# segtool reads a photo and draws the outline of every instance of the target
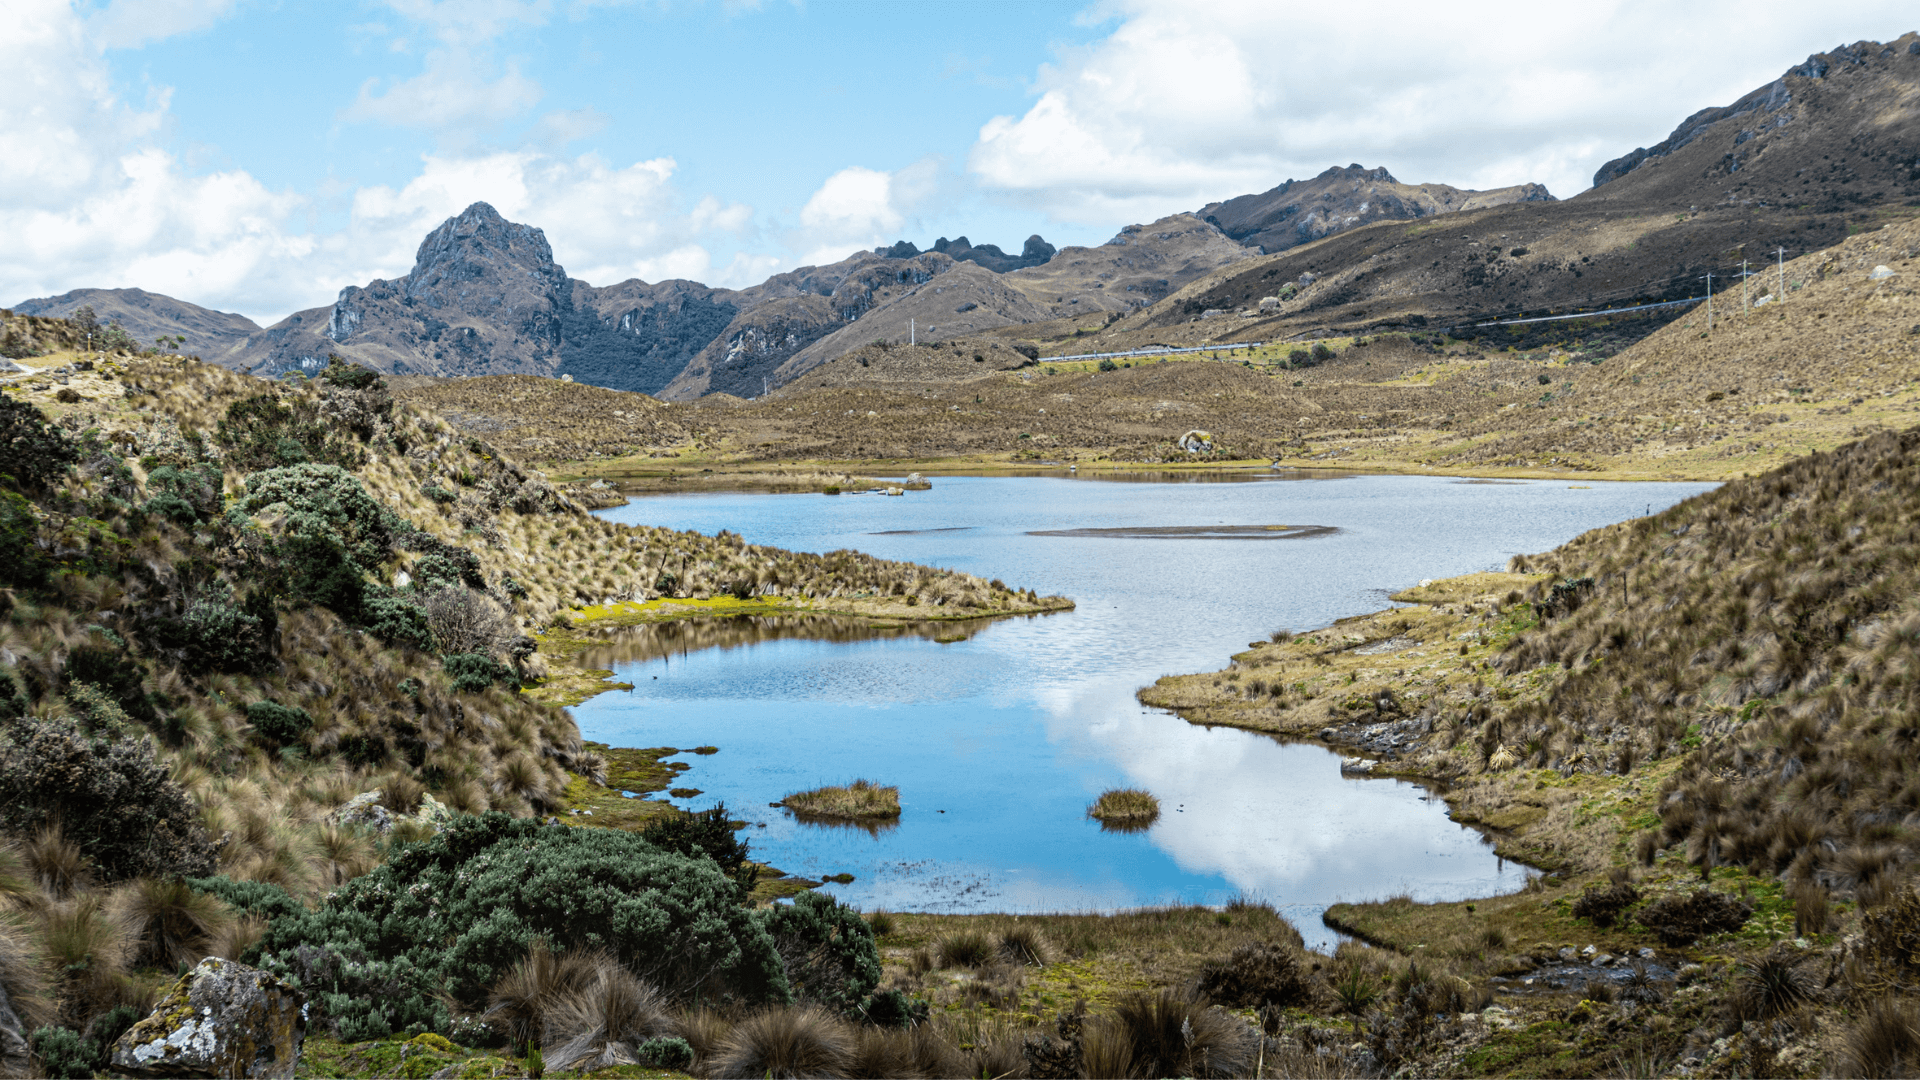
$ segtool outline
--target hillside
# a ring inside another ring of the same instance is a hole
[[[1343,168],[1336,166],[1305,182],[1291,179],[1268,191],[1209,204],[1195,215],[1219,228],[1228,236],[1265,254],[1272,254],[1337,233],[1384,220],[1417,220],[1440,214],[1512,203],[1553,201],[1553,197],[1542,185],[1530,183],[1483,191],[1456,188],[1442,184],[1402,184],[1384,168],[1368,169],[1356,163]]]
[[[25,301],[13,308],[19,314],[64,319],[83,307],[91,307],[102,326],[117,322],[143,347],[152,344],[162,337],[182,336],[175,352],[212,357],[220,355],[261,328],[246,316],[207,309],[173,298],[135,288],[101,289],[76,289],[58,296]]]
[[[1888,1075],[1913,1062],[1911,1044],[1884,1044],[1886,1026],[1911,1018],[1920,899],[1914,892],[1911,634],[1920,593],[1920,428],[1875,435],[1724,486],[1652,516],[1589,532],[1544,555],[1515,557],[1508,572],[1421,583],[1393,598],[1406,606],[1254,643],[1221,672],[1163,678],[1140,697],[1204,725],[1229,725],[1322,742],[1348,754],[1345,773],[1439,780],[1456,819],[1488,828],[1503,852],[1552,871],[1522,895],[1432,906],[1404,900],[1334,906],[1329,924],[1462,978],[1522,979],[1587,998],[1592,1016],[1631,1010],[1643,1059],[1698,1062],[1693,1075],[1747,1075],[1776,1066],[1793,1075]],[[1571,941],[1576,965],[1582,941],[1611,956],[1650,955],[1697,990],[1613,1005],[1643,980],[1602,977],[1606,997],[1558,967],[1570,953],[1556,943]],[[1572,1031],[1546,1049],[1490,1031],[1463,1035],[1502,1048],[1515,1073],[1593,1074],[1618,1048]],[[1399,1050],[1422,1073],[1446,1073],[1451,1036],[1409,1039]],[[1520,1028],[1565,1014],[1573,995],[1509,999]],[[1787,986],[1786,998],[1767,998],[1765,984]]]

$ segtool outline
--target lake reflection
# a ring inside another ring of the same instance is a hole
[[[593,658],[636,688],[599,696],[573,710],[586,737],[624,746],[720,746],[718,755],[693,757],[682,781],[705,792],[686,806],[721,800],[757,826],[748,834],[758,856],[810,878],[847,871],[857,880],[830,890],[861,907],[935,911],[1101,910],[1174,900],[1213,903],[1251,893],[1289,912],[1311,942],[1331,939],[1317,917],[1329,902],[1407,893],[1424,900],[1486,895],[1520,887],[1525,873],[1495,858],[1477,834],[1448,820],[1443,803],[1413,784],[1344,778],[1328,751],[1228,729],[1205,729],[1138,705],[1132,693],[1162,674],[1211,669],[1272,628],[1307,629],[1382,606],[1384,594],[1423,579],[1500,567],[1510,554],[1544,550],[1586,529],[1671,504],[1709,484],[1462,485],[1443,478],[1375,477],[1210,484],[1094,483],[1065,478],[937,477],[933,489],[900,498],[750,494],[643,498],[604,517],[711,532],[731,528],[751,542],[822,552],[845,547],[962,570],[1077,599],[1076,612],[972,624],[931,623],[880,631],[828,618],[708,620],[620,631]],[[877,834],[809,826],[767,805],[789,793],[861,777],[901,787],[900,827]],[[1142,786],[1162,799],[1161,819],[1141,834],[1105,832],[1084,811],[1103,789]],[[1328,525],[1334,532],[1266,544],[1223,536],[1028,535],[1067,530],[1274,525]]]

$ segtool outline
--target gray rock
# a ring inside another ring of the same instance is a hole
[[[293,1078],[306,1031],[305,996],[291,985],[266,972],[217,957],[208,957],[180,979],[149,1016],[132,1026],[113,1046],[111,1061],[114,1071],[136,1077],[187,1077],[191,1076]]]
[[[0,1074],[11,1076],[27,1076],[30,1055],[24,1025],[12,1008],[4,984],[0,984]]]

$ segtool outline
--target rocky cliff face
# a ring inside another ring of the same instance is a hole
[[[572,285],[540,229],[506,221],[487,203],[476,203],[432,231],[420,244],[412,272],[400,278],[344,288],[333,306],[299,312],[254,335],[222,361],[264,376],[323,368],[330,352],[393,374],[473,375],[527,372],[550,375],[558,372],[564,320],[571,313]]]
[[[956,261],[972,262],[996,273],[1003,273],[1044,264],[1056,254],[1057,249],[1035,233],[1027,239],[1020,255],[1009,255],[995,244],[974,245],[963,235],[952,241],[943,236],[937,240],[928,251],[943,254]],[[903,240],[885,249],[876,249],[876,253],[890,259],[912,258],[923,253],[913,243]]]
[[[1595,187],[1577,198],[1582,201],[1683,203],[1685,209],[1735,202],[1747,207],[1843,214],[1854,208],[1920,200],[1920,34],[1910,33],[1890,43],[1864,41],[1816,54],[1730,105],[1702,110],[1684,119],[1666,140],[1612,160],[1595,174]]]
[[[1368,169],[1354,163],[1344,168],[1334,167],[1307,181],[1290,180],[1264,193],[1242,196],[1203,207],[1197,214],[1234,239],[1270,254],[1381,220],[1407,220],[1510,203],[1554,201],[1545,187],[1532,183],[1482,191],[1455,188],[1444,184],[1402,184],[1384,168]]]

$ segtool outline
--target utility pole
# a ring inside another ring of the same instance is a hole
[[[1786,298],[1786,288],[1784,276],[1784,253],[1786,249],[1782,246],[1777,248],[1776,253],[1778,259],[1779,273],[1779,298],[1783,303]]]
[[[1749,296],[1750,292],[1747,279],[1756,274],[1748,269],[1747,260],[1743,259],[1741,275],[1742,281],[1742,288],[1743,314],[1750,312]]]
[[[917,333],[915,320],[910,318],[910,345],[917,345]]]
[[[1713,321],[1712,296],[1711,286],[1713,275],[1710,270],[1704,277],[1706,282],[1707,294],[1707,306],[1708,332],[1711,332]]]

